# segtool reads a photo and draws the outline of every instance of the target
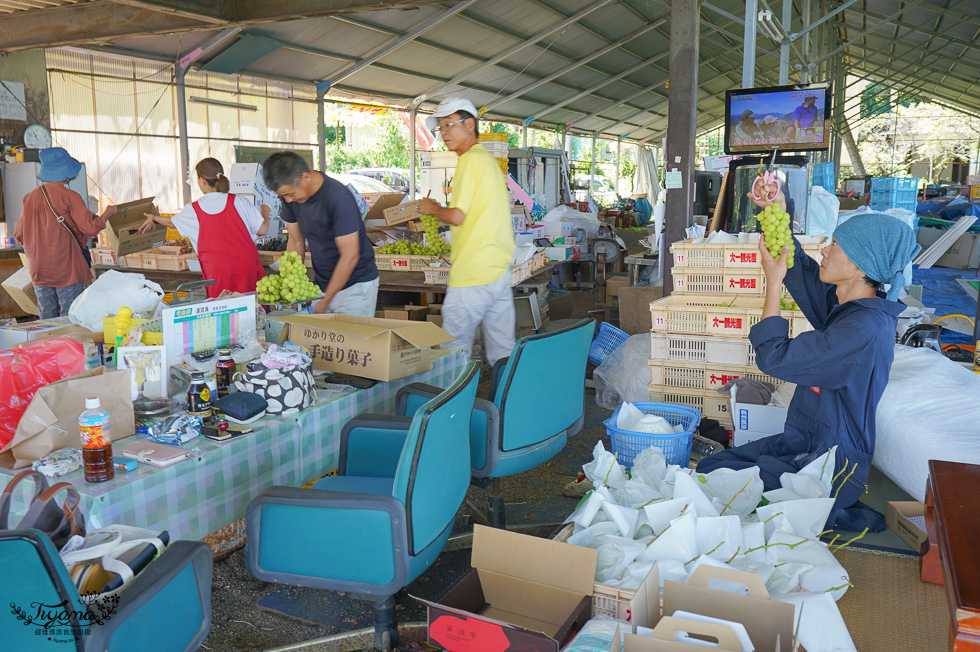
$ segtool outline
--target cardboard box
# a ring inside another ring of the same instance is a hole
[[[420,218],[422,214],[419,210],[419,205],[421,200],[415,200],[383,209],[383,214],[385,221],[389,226],[406,222]]]
[[[856,198],[849,198],[839,197],[840,203],[839,211],[843,212],[846,211],[854,210],[860,207],[868,204],[868,196],[860,196]]]
[[[937,261],[934,265],[942,267],[965,269],[976,269],[980,264],[980,235],[967,233],[961,236],[951,246]],[[932,245],[945,233],[944,229],[922,227],[918,230],[917,241],[924,251]]]
[[[628,286],[619,288],[620,329],[630,335],[650,332],[652,328],[652,317],[649,307],[650,302],[663,298],[663,286]]]
[[[28,314],[39,315],[39,311],[36,297],[28,268],[23,267],[5,279],[0,284],[10,295],[21,309]]]
[[[437,602],[417,599],[428,607],[428,642],[449,652],[480,652],[493,649],[529,652],[556,652],[590,617],[596,558],[596,550],[477,525],[474,529],[471,563],[472,569]]]
[[[625,287],[629,287],[630,282],[628,276],[623,275],[621,276],[611,276],[606,279],[605,292],[605,304],[611,306],[619,306],[619,294],[621,289]]]
[[[699,625],[694,629],[685,629],[684,624],[695,627],[688,619],[678,624],[672,615],[678,610],[740,623],[745,627],[756,651],[788,652],[795,648],[794,616],[795,608],[790,604],[771,601],[761,577],[752,573],[702,565],[695,570],[687,584],[665,581],[663,588],[662,613],[657,602],[652,602],[656,607],[646,614],[634,614],[631,623],[638,631],[653,627],[653,637],[626,634],[624,652],[693,652],[704,647],[674,640],[674,632],[706,633],[717,637],[717,632]],[[724,583],[745,586],[745,593],[741,594],[709,588]],[[609,652],[619,652],[619,643],[615,638]],[[742,650],[729,642],[724,647],[714,649]]]
[[[158,225],[144,235],[136,232],[145,220],[144,213],[160,214],[152,202],[154,198],[150,197],[118,205],[118,210],[117,214],[108,219],[104,232],[109,244],[117,260],[124,256],[148,250],[163,245],[166,240],[167,227]]]
[[[453,337],[432,323],[359,317],[336,314],[282,316],[273,320],[284,324],[279,337],[280,344],[286,340],[306,346],[312,354],[315,369],[339,372],[384,381],[394,380],[430,370],[430,347],[452,341]]]
[[[406,195],[403,193],[385,193],[376,195],[377,199],[374,201],[364,219],[366,220],[385,219],[385,211],[390,208],[397,206],[401,203]],[[386,223],[390,224],[386,219]]]
[[[573,226],[570,222],[544,222],[540,224],[542,230],[543,236],[549,238],[561,236],[572,236]]]
[[[747,404],[735,402],[732,411],[735,430],[733,441],[733,445],[738,446],[759,439],[784,432],[783,431],[789,408]]]
[[[528,244],[533,244],[535,239],[534,234],[530,232],[525,232],[521,233],[515,233],[515,246],[519,247]]]
[[[384,319],[390,319],[414,321],[425,321],[430,312],[428,306],[421,306],[408,305],[404,306],[380,307]]]
[[[52,336],[56,332],[62,331],[68,327],[67,318],[54,318],[66,320],[62,324],[54,320],[37,321],[15,324],[10,326],[0,327],[0,350],[7,350],[19,344],[30,342]]]
[[[928,534],[916,523],[910,520],[914,517],[924,517],[926,509],[925,504],[915,501],[889,501],[886,505],[886,523],[891,530],[897,534],[922,556],[928,550]]]
[[[580,250],[577,245],[559,245],[544,248],[544,254],[547,259],[553,261],[564,261],[571,260],[579,256]]]

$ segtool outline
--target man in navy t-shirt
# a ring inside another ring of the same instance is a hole
[[[293,152],[284,151],[271,154],[263,164],[263,179],[267,187],[284,199],[281,216],[288,233],[287,250],[296,252],[303,257],[308,243],[311,256],[315,282],[324,292],[324,298],[312,306],[315,313],[336,313],[374,318],[379,280],[372,244],[368,240],[360,211],[349,189],[338,181],[317,171],[311,171],[304,160]]]
[[[791,139],[795,136],[802,136],[807,139],[814,134],[814,124],[817,117],[818,110],[816,106],[816,97],[808,94],[800,106],[796,107],[793,113],[793,122],[796,133],[788,134]]]

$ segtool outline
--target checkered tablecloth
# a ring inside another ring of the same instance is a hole
[[[393,413],[395,396],[400,387],[413,382],[421,382],[443,387],[449,386],[465,366],[465,358],[459,350],[452,349],[435,356],[431,371],[357,391],[326,392],[321,390],[316,404],[299,414],[288,417],[267,417],[257,422],[251,434],[224,442],[215,442],[202,438],[180,447],[193,453],[190,459],[164,469],[140,464],[137,471],[126,473],[117,471],[113,480],[97,484],[87,484],[80,470],[49,482],[68,481],[77,488],[81,496],[81,506],[90,530],[112,523],[130,525],[168,531],[173,539],[199,539],[243,517],[252,498],[274,485],[297,486],[335,469],[338,463],[340,435],[343,425],[355,415],[363,413]],[[13,528],[26,508],[25,501],[34,483],[26,482],[16,488],[12,502],[10,523]],[[17,471],[0,469],[0,483],[4,486]],[[137,439],[129,438],[115,443],[120,447],[135,443]]]

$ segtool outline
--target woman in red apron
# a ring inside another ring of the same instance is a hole
[[[245,293],[255,291],[257,281],[265,275],[255,244],[255,239],[267,233],[269,226],[269,207],[263,204],[259,210],[245,196],[229,194],[230,184],[220,163],[215,158],[205,158],[195,168],[197,175],[197,184],[203,195],[199,200],[187,205],[173,217],[145,214],[146,219],[139,232],[150,231],[155,223],[173,228],[190,241],[198,256],[204,279],[215,279],[215,285],[207,287],[208,297],[217,297],[224,291]]]

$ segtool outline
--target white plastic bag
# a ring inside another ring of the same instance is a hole
[[[560,205],[547,212],[543,219],[544,222],[565,222],[570,224],[575,228],[582,228],[586,233],[588,238],[596,238],[598,234],[600,223],[596,215],[589,213],[583,213],[565,205]]]
[[[840,201],[838,197],[821,186],[813,186],[811,190],[807,204],[806,227],[805,231],[807,236],[831,236],[837,225],[840,206]]]
[[[603,408],[614,410],[622,402],[646,402],[650,401],[647,387],[650,381],[649,359],[650,355],[650,333],[645,333],[632,336],[610,353],[594,372],[596,403]]]
[[[161,299],[164,293],[160,285],[147,279],[141,274],[119,272],[115,270],[108,270],[99,277],[75,299],[69,310],[69,318],[72,323],[80,325],[93,332],[101,332],[103,328],[103,317],[114,316],[123,305],[129,307],[133,313],[153,314],[161,303]]]
[[[873,463],[905,491],[919,501],[923,501],[928,473],[928,460],[933,459],[980,464],[980,400],[980,376],[932,350],[897,345],[888,383],[878,405],[876,416],[877,438]]]

